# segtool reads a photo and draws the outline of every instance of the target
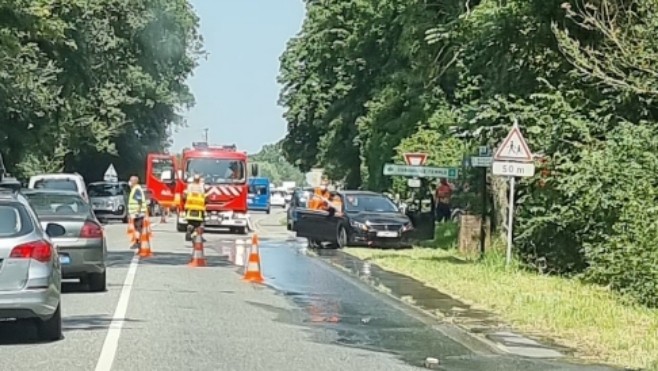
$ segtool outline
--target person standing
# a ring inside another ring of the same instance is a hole
[[[188,224],[185,239],[190,242],[194,237],[199,227],[202,226],[205,219],[206,196],[204,186],[198,173],[193,176],[192,182],[188,184],[183,194],[185,215],[185,218]]]
[[[442,178],[437,188],[435,193],[436,205],[437,221],[441,222],[444,221],[449,221],[451,216],[451,211],[450,204],[452,193],[452,188],[446,179]]]
[[[145,201],[145,194],[139,183],[139,178],[134,175],[129,178],[129,184],[131,188],[128,204],[128,210],[130,221],[134,228],[134,234],[132,239],[134,242],[130,249],[139,249],[141,246],[141,238],[143,230],[145,213],[144,215]]]

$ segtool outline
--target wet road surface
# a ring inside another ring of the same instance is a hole
[[[187,268],[192,249],[172,223],[154,226],[153,249],[156,256],[138,262],[126,248],[125,225],[110,225],[106,227],[109,243],[108,292],[88,294],[79,284],[67,284],[63,295],[64,339],[54,343],[34,343],[34,331],[11,324],[0,324],[0,370],[32,370],[45,368],[53,370],[338,370],[419,370],[427,357],[439,358],[443,370],[594,370],[606,368],[585,367],[562,362],[532,360],[498,354],[451,325],[441,323],[373,290],[362,282],[308,254],[300,243],[291,238],[279,221],[285,214],[254,215],[262,241],[261,260],[266,286],[252,285],[241,280],[241,269],[231,264],[224,255],[235,245],[235,235],[207,234],[206,252],[209,268]]]

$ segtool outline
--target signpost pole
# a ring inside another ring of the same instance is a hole
[[[485,223],[487,212],[487,203],[488,199],[487,194],[487,168],[481,168],[481,174],[482,184],[481,188],[482,192],[482,205],[480,227],[480,250],[481,258],[483,258],[485,254],[486,238],[486,228]]]
[[[510,189],[508,211],[507,241],[506,264],[508,267],[511,263],[512,257],[513,219],[515,202],[515,177],[510,177]]]

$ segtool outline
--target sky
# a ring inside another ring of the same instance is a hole
[[[204,40],[204,49],[208,54],[207,58],[199,60],[199,65],[189,82],[197,104],[185,114],[188,126],[174,131],[172,151],[178,152],[185,147],[189,147],[193,141],[203,141],[204,129],[208,127],[208,139],[211,144],[236,144],[239,150],[255,153],[265,144],[275,143],[286,135],[286,124],[282,116],[283,110],[277,103],[280,87],[276,81],[279,69],[279,58],[285,49],[286,42],[300,31],[304,15],[304,5],[302,0],[190,0],[200,18],[200,30]]]

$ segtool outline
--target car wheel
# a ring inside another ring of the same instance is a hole
[[[47,320],[37,320],[37,328],[38,336],[41,340],[48,341],[54,341],[62,339],[62,329],[61,306],[59,303],[57,308],[53,315]]]
[[[128,215],[127,215],[123,217],[122,222],[122,223],[127,224],[129,221]]]
[[[183,233],[187,231],[187,225],[183,224],[177,223],[177,231]]]
[[[87,283],[89,287],[89,291],[94,292],[102,292],[106,291],[106,272],[102,272],[104,273],[100,273],[90,274],[87,278]]]
[[[348,239],[347,232],[344,226],[340,225],[338,228],[337,232],[336,241],[336,247],[340,249],[346,247],[348,244]]]
[[[269,207],[266,211],[266,214],[270,214],[271,211]]]

